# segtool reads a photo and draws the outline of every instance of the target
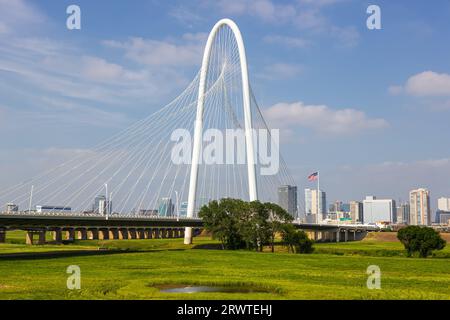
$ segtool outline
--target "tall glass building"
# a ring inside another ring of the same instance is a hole
[[[278,189],[278,204],[288,212],[292,217],[297,218],[298,218],[297,205],[297,186],[285,185],[284,186],[280,186]]]

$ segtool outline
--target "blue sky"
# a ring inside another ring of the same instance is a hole
[[[196,74],[207,34],[216,21],[224,17],[232,18],[240,27],[246,46],[252,87],[269,123],[282,129],[282,151],[301,190],[309,185],[305,177],[313,171],[320,170],[323,189],[327,191],[329,200],[357,200],[369,195],[407,200],[409,190],[419,187],[429,188],[433,198],[450,195],[450,40],[450,3],[444,0],[428,1],[358,1],[354,0],[240,1],[235,0],[211,1],[200,0],[182,1],[48,1],[0,0],[0,163],[0,188],[10,184],[82,149],[89,148],[118,130],[155,111],[177,96]],[[82,14],[82,30],[66,29],[66,7],[71,4],[80,5]],[[366,26],[368,4],[380,5],[382,17],[382,30],[368,30]]]

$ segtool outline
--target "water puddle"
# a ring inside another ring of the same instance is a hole
[[[267,293],[270,291],[257,288],[240,287],[224,286],[226,287],[214,286],[185,286],[168,285],[164,286],[159,286],[160,292],[169,293],[211,293],[215,292],[226,293]]]

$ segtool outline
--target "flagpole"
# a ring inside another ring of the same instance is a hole
[[[321,222],[321,219],[319,219],[321,213],[320,206],[320,194],[319,196],[320,188],[320,174],[318,170],[317,172],[317,223]]]

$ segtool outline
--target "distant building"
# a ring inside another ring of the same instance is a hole
[[[39,213],[67,213],[71,212],[71,207],[58,206],[42,205],[36,205],[36,212]]]
[[[431,225],[430,195],[428,190],[423,188],[418,188],[420,189],[410,191],[410,225]]]
[[[186,200],[185,202],[181,202],[179,212],[180,217],[186,217],[187,215],[187,211],[188,203]]]
[[[402,224],[409,225],[410,223],[410,205],[407,203],[403,204],[401,204],[401,205],[397,207],[396,221],[393,221],[398,224]]]
[[[94,199],[93,212],[97,214],[105,215],[108,213],[112,213],[112,203],[111,201],[107,201],[106,196],[102,195],[99,195]]]
[[[448,198],[442,197],[438,199],[438,210],[445,211],[450,211],[450,198]]]
[[[350,212],[350,204],[348,203],[341,203],[341,210],[339,211],[348,212],[346,213]]]
[[[305,189],[305,213],[307,222],[320,222],[326,217],[327,211],[326,193],[320,189],[318,198],[318,193],[316,189]],[[314,218],[311,217],[316,217]]]
[[[158,214],[158,210],[152,209],[140,209],[139,211],[139,215],[142,216],[157,216]]]
[[[351,201],[349,205],[350,218],[351,218],[352,223],[362,223],[364,222],[363,209],[363,203],[358,201]]]
[[[297,218],[298,214],[297,213],[297,186],[285,185],[284,186],[280,186],[278,189],[278,204],[288,212],[292,217]]]
[[[19,208],[18,205],[17,205],[13,203],[7,203],[6,206],[6,213],[10,214],[18,212]]]
[[[439,210],[436,212],[435,221],[435,222],[441,225],[446,225],[450,226],[450,211],[443,211]]]
[[[332,212],[345,211],[341,209],[342,205],[342,202],[340,201],[335,201],[335,202],[329,205],[329,212]]]
[[[171,198],[162,198],[159,200],[158,211],[159,216],[166,217],[168,217],[173,216],[174,210],[174,206]]]
[[[365,200],[363,200],[363,222],[366,223],[375,224],[381,222],[386,222],[393,223],[396,215],[396,207],[395,200],[391,199],[378,199],[373,196],[367,196]]]

